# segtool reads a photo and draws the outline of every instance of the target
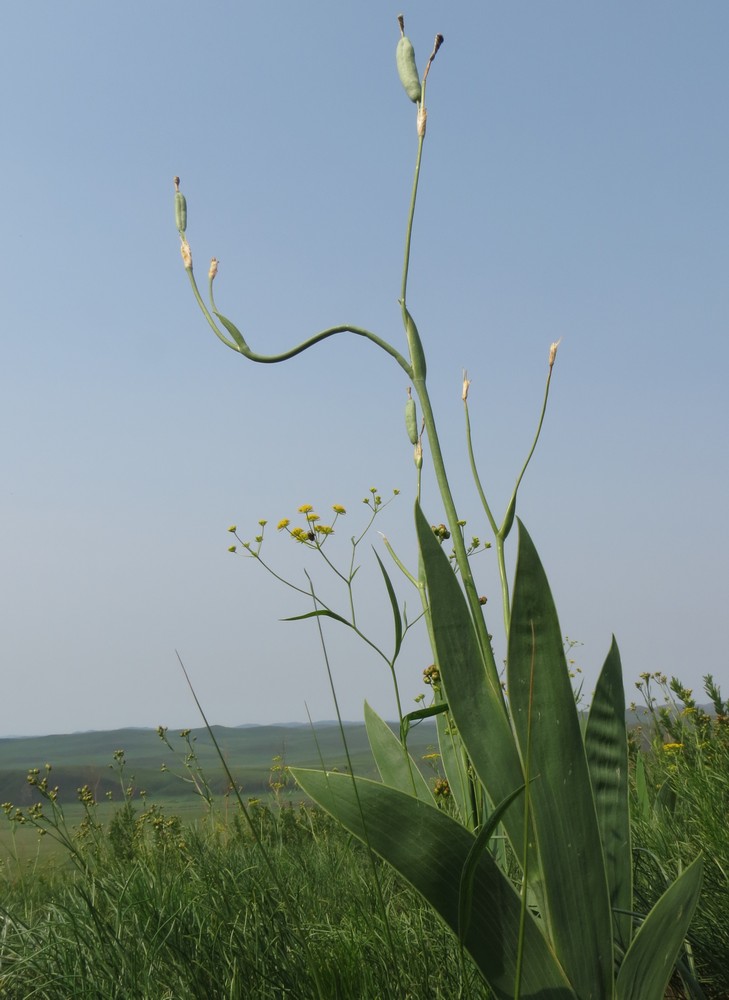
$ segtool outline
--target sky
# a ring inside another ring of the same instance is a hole
[[[386,651],[392,646],[392,618],[372,548],[384,559],[413,619],[417,595],[389,561],[381,531],[410,569],[417,565],[412,526],[415,473],[402,415],[408,382],[398,365],[369,342],[343,334],[282,365],[253,365],[218,342],[196,306],[182,265],[174,219],[172,178],[179,174],[188,204],[188,236],[202,285],[212,255],[220,260],[215,299],[259,353],[277,353],[332,325],[352,322],[405,349],[398,303],[405,229],[416,151],[415,113],[394,70],[398,9],[384,2],[138,3],[46,2],[7,6],[0,77],[2,141],[0,441],[1,736],[200,723],[176,656],[179,652],[210,722],[225,725],[331,719],[335,713],[315,622],[281,620],[310,610],[311,602],[229,547],[229,525],[251,541],[267,519],[262,555],[278,575],[306,589],[307,579],[343,613],[349,599],[317,552],[306,551],[275,525],[308,503],[326,520],[334,503],[346,507],[325,550],[340,569],[351,559],[350,538],[364,530],[373,486],[388,504],[356,552],[355,600],[364,632]],[[469,404],[480,474],[494,510],[502,514],[534,434],[552,342],[561,339],[542,438],[521,488],[518,512],[538,547],[588,697],[614,633],[622,654],[628,702],[641,672],[661,671],[700,691],[706,672],[729,689],[725,634],[728,601],[728,204],[729,6],[722,0],[693,4],[653,0],[419,3],[404,11],[421,73],[437,31],[446,37],[428,80],[428,125],[414,230],[408,301],[426,347],[430,386],[452,486],[468,535],[489,536],[468,467],[461,398],[462,370],[472,379]],[[376,653],[329,622],[326,647],[342,716],[361,720],[365,698],[388,719],[396,716],[389,668]],[[413,627],[397,669],[405,709],[413,708],[431,657],[421,628]],[[495,557],[484,551],[473,563],[499,658],[503,654]],[[423,508],[433,524],[444,519],[425,446]]]

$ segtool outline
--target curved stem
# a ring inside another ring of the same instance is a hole
[[[227,346],[235,351],[239,350],[237,345],[226,337],[219,329],[215,323],[203,300],[196,283],[192,267],[186,269],[194,295],[199,306],[208,323],[217,337]]]
[[[235,346],[227,341],[228,345],[251,361],[265,364],[282,362],[292,358],[318,343],[330,337],[339,333],[349,332],[369,340],[393,357],[408,375],[412,378],[412,367],[400,353],[386,341],[367,329],[349,324],[345,324],[329,328],[313,336],[290,350],[274,355],[263,355],[252,351],[238,329],[233,323],[216,310],[215,315],[232,336],[235,342]]]

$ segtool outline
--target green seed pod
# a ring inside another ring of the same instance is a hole
[[[415,103],[421,102],[421,85],[416,65],[413,45],[408,37],[404,35],[399,40],[396,51],[396,60],[398,73],[402,84],[409,98]]]
[[[185,234],[187,223],[187,209],[185,196],[178,190],[175,194],[175,215],[177,228],[180,234]]]
[[[417,424],[416,402],[410,397],[410,389],[408,389],[408,397],[405,409],[405,418],[406,428],[410,442],[415,446],[418,442],[419,438]]]

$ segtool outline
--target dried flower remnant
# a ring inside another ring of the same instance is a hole
[[[562,338],[560,337],[558,341],[554,342],[550,345],[549,358],[549,368],[552,369],[556,358],[558,348],[561,342]]]

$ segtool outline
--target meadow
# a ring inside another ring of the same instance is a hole
[[[218,733],[245,746],[249,787],[245,799],[253,826],[248,825],[234,797],[205,791],[226,781],[205,731],[165,734],[178,753],[165,752],[155,732],[134,730],[53,738],[62,767],[31,769],[25,780],[24,822],[17,819],[17,808],[4,807],[2,899],[3,929],[0,951],[0,996],[12,998],[116,997],[339,998],[490,998],[492,994],[454,935],[400,876],[293,788],[278,740],[285,736],[292,764],[306,758],[314,735],[303,727],[259,727]],[[729,731],[725,704],[714,688],[715,702],[707,712],[677,683],[680,699],[663,678],[647,676],[639,682],[652,710],[642,713],[642,725],[629,729],[633,851],[637,915],[647,912],[677,872],[703,853],[706,873],[699,907],[666,996],[720,1000],[729,994],[726,956],[729,951],[729,840],[724,823],[729,801]],[[72,783],[85,774],[111,775],[112,798],[89,796],[71,785],[43,785],[43,775],[55,776],[64,766]],[[27,748],[51,749],[47,740],[3,741],[0,757],[6,781]],[[369,774],[374,764],[359,725],[345,729],[357,770]],[[425,774],[432,770],[432,725],[413,738]],[[143,790],[132,777],[139,760],[160,783]],[[339,733],[331,725],[318,733],[334,761]],[[229,758],[238,771],[244,759],[239,746]],[[118,745],[123,734],[132,750],[122,756]]]

